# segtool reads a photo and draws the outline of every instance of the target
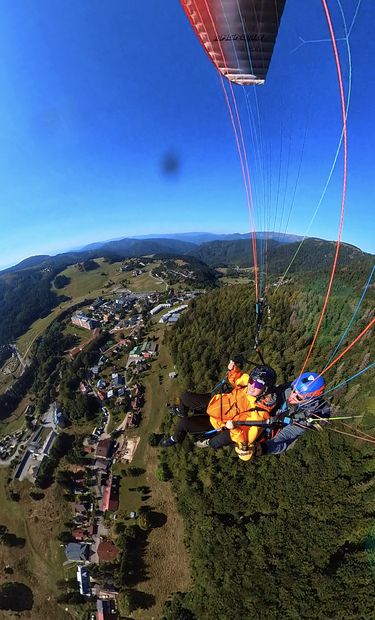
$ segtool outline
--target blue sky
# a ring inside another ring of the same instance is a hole
[[[99,240],[144,234],[199,231],[249,232],[249,219],[239,162],[229,116],[217,74],[199,44],[177,0],[63,0],[36,0],[26,3],[3,0],[0,27],[0,134],[0,269],[31,255],[53,253]],[[287,0],[278,39],[265,86],[236,88],[245,133],[249,132],[248,113],[244,101],[248,99],[251,118],[259,112],[260,126],[256,140],[247,139],[257,229],[272,228],[297,234],[304,234],[323,191],[339,141],[342,125],[336,70],[321,0],[306,2]],[[348,123],[348,188],[343,240],[374,253],[373,216],[375,197],[374,121],[375,87],[373,80],[375,4],[372,0],[362,0],[349,39],[352,67],[352,86]],[[341,152],[329,186],[309,235],[336,239],[341,201],[342,157]],[[337,0],[328,0],[338,40],[344,36],[344,25]],[[347,42],[338,41],[347,96],[349,68]],[[348,29],[359,3],[355,0],[341,0]]]

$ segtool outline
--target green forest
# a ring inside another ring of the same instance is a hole
[[[193,449],[192,441],[187,438],[181,446],[161,451],[161,468],[173,487],[186,526],[186,541],[192,556],[193,584],[190,592],[176,594],[165,606],[164,619],[206,620],[235,618],[280,619],[320,618],[345,619],[374,618],[375,538],[374,445],[334,432],[333,428],[343,429],[338,422],[322,432],[309,432],[289,451],[280,456],[263,456],[249,463],[241,462],[230,448],[215,451]],[[229,356],[244,350],[250,364],[260,363],[254,348],[254,297],[248,286],[233,286],[214,291],[196,300],[191,311],[183,317],[169,334],[168,341],[183,388],[205,391],[210,388],[223,376]],[[267,297],[270,313],[262,329],[262,351],[267,362],[277,369],[279,383],[292,379],[299,371],[308,350],[322,304],[322,288],[318,279],[309,290],[296,285],[283,287]],[[309,370],[322,370],[352,315],[356,296],[349,281],[335,285],[321,333],[308,366]],[[339,410],[365,414],[358,424],[361,429],[375,436],[375,422],[370,390],[373,377],[370,371],[327,397]],[[374,346],[370,331],[326,376],[328,387],[333,387],[374,360]],[[369,295],[343,346],[342,351],[368,322],[372,301]],[[165,422],[164,432],[173,432],[174,419]]]

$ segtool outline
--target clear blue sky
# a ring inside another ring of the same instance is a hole
[[[200,46],[177,0],[34,0],[28,3],[3,0],[0,27],[0,121],[1,143],[0,172],[0,268],[34,254],[53,253],[95,241],[141,234],[197,231],[248,232],[249,220],[240,168],[227,108],[216,72]],[[320,0],[287,0],[266,86],[252,87],[235,89],[240,103],[248,96],[252,115],[259,109],[261,132],[255,141],[249,140],[248,154],[254,189],[257,229],[274,228],[303,235],[318,202],[334,158],[342,126],[336,71],[326,23]],[[343,240],[374,252],[375,158],[374,154],[375,64],[375,1],[362,0],[349,38],[353,73],[348,125],[349,178]],[[341,200],[342,153],[310,235],[336,239]],[[337,0],[329,0],[337,38],[344,37],[344,27]],[[346,41],[338,42],[347,94],[349,69]],[[357,0],[341,0],[349,29],[357,6]],[[324,40],[299,46],[301,37],[306,41]],[[246,108],[241,115],[246,126]]]

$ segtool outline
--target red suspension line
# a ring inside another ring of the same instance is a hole
[[[354,438],[358,440],[366,442],[375,444],[375,438],[371,439],[368,439],[364,437],[360,437],[357,435],[338,430],[329,426],[327,426],[328,430]]]
[[[254,263],[255,287],[255,291],[256,301],[258,298],[258,276],[257,253],[255,232],[253,200],[250,179],[249,169],[247,161],[246,151],[239,114],[233,89],[230,83],[231,94],[236,112],[237,122],[239,126],[242,146],[242,151],[238,136],[237,127],[233,115],[227,92],[225,87],[224,80],[220,72],[219,73],[220,79],[227,105],[233,129],[237,147],[241,168],[245,189],[250,219],[250,223],[252,240],[253,259]]]
[[[364,436],[370,439],[374,439],[375,441],[375,437],[366,433],[361,430],[357,428],[354,428],[350,425],[346,423],[342,422],[340,422],[343,426]]]
[[[375,323],[375,318],[373,318],[358,336],[347,346],[345,350],[332,361],[318,376],[315,380],[316,381],[318,377],[322,376],[323,375],[333,366],[352,348],[367,332]]]
[[[252,241],[253,260],[254,264],[255,286],[255,291],[256,301],[258,298],[258,269],[254,214],[253,197],[246,149],[239,112],[232,84],[228,80],[237,121],[236,125],[232,110],[221,72],[217,69],[220,79],[228,109],[233,130],[237,147],[246,194],[246,199],[249,212]],[[206,9],[211,21],[217,40],[223,63],[228,69],[220,42],[220,37],[218,33],[209,7],[206,0],[204,0]],[[194,1],[195,9],[199,15],[203,24],[202,16]],[[238,131],[240,135],[241,141],[239,140]]]
[[[328,303],[336,268],[342,232],[346,196],[347,178],[347,129],[345,103],[342,75],[340,62],[332,23],[326,0],[322,0],[322,2],[326,17],[330,33],[334,54],[339,85],[343,127],[343,153],[344,157],[343,166],[343,182],[341,206],[341,212],[339,226],[338,236],[333,264],[327,292],[313,340],[299,375],[301,375],[305,369],[316,342]]]

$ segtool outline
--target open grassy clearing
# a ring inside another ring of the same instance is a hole
[[[156,262],[145,265],[144,269],[144,273],[137,276],[130,276],[129,281],[129,286],[133,292],[138,292],[157,291],[161,292],[166,291],[168,287],[166,283],[159,280],[161,279],[156,278],[151,275],[151,270],[160,265],[160,261],[156,261]]]
[[[45,331],[57,317],[61,312],[85,300],[85,296],[82,296],[75,299],[63,302],[58,307],[54,308],[48,316],[34,322],[27,331],[27,332],[18,338],[16,342],[19,352],[24,358],[28,355],[35,340],[45,332]]]
[[[20,429],[24,426],[25,422],[24,413],[27,406],[30,402],[30,397],[26,395],[19,404],[17,408],[12,414],[12,415],[5,419],[0,421],[0,437],[7,435]]]
[[[74,298],[84,295],[91,296],[95,296],[107,293],[106,287],[109,288],[112,284],[119,284],[123,281],[127,280],[126,274],[120,271],[121,262],[110,263],[101,258],[95,259],[95,261],[100,267],[89,271],[80,271],[77,264],[71,265],[59,274],[68,277],[71,281],[64,287],[60,289],[53,289],[58,294],[63,294],[68,296]]]
[[[33,609],[29,612],[23,612],[21,617],[33,620],[44,620],[51,618],[58,620],[69,619],[74,617],[56,604],[54,598],[58,591],[56,585],[57,581],[64,578],[64,570],[62,566],[64,559],[62,550],[57,539],[57,535],[63,528],[63,523],[69,516],[67,504],[63,501],[60,488],[55,485],[45,491],[45,497],[38,501],[31,498],[29,493],[32,488],[28,483],[18,483],[15,489],[20,495],[19,502],[12,501],[6,487],[6,482],[9,472],[4,469],[0,469],[0,523],[6,525],[10,532],[21,538],[25,539],[25,547],[8,547],[4,545],[0,545],[0,582],[9,581],[17,581],[25,584],[33,590],[34,600]],[[8,612],[3,617],[12,620],[21,616]],[[11,567],[13,574],[6,575],[3,570],[5,564]]]
[[[146,620],[160,617],[164,603],[173,592],[187,590],[190,585],[190,559],[184,544],[184,522],[178,513],[170,484],[158,480],[155,474],[158,464],[158,449],[148,445],[148,434],[158,431],[162,419],[166,414],[165,403],[175,399],[178,392],[177,382],[169,379],[168,374],[173,368],[169,354],[161,342],[165,327],[155,326],[154,334],[159,336],[159,356],[152,364],[152,369],[141,379],[146,388],[146,401],[143,410],[143,418],[141,427],[131,432],[142,437],[131,466],[145,470],[141,476],[121,478],[120,512],[124,515],[133,510],[137,510],[143,505],[150,506],[160,526],[153,528],[149,533],[144,559],[148,579],[137,584],[137,590],[154,597],[154,604],[148,609],[134,612],[132,616],[138,620]],[[144,485],[150,489],[150,494],[143,497],[140,492],[130,490]],[[159,375],[162,377],[160,385]]]
[[[113,287],[121,286],[124,288],[129,288],[133,291],[138,292],[153,290],[158,291],[165,291],[165,283],[159,283],[159,281],[150,275],[150,271],[156,266],[160,264],[158,260],[144,266],[144,273],[133,277],[132,272],[122,272],[120,268],[124,261],[115,262],[111,264],[102,258],[94,260],[100,265],[97,269],[90,271],[79,271],[78,265],[71,265],[59,274],[70,278],[71,282],[59,290],[53,289],[58,294],[63,294],[74,298],[84,295],[91,296],[108,295]]]
[[[0,395],[5,393],[12,385],[18,377],[17,375],[13,373],[9,373],[1,371],[0,374]]]

